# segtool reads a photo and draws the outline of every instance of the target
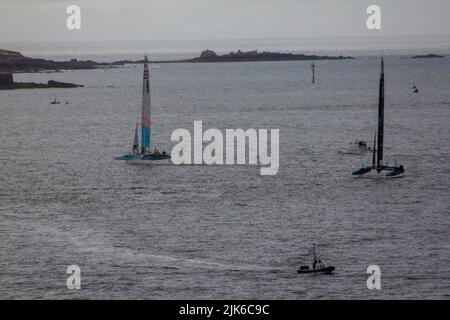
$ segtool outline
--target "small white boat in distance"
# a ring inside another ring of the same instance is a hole
[[[366,141],[362,140],[356,140],[351,142],[350,141],[348,149],[343,151],[339,150],[338,152],[339,154],[356,155],[363,155],[372,150],[371,147],[368,147]]]
[[[53,101],[50,102],[50,104],[55,105],[56,104],[60,104],[61,102],[56,99],[56,96]]]

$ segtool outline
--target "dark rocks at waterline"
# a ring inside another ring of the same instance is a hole
[[[12,86],[14,82],[13,81],[13,77],[12,73],[6,72],[0,72],[0,87],[5,86]]]
[[[412,56],[411,59],[415,59],[428,58],[443,58],[446,56],[442,55],[432,54],[429,54],[425,55],[420,55]]]
[[[13,82],[12,84],[2,85],[0,83],[0,90],[22,89],[32,89],[53,88],[74,88],[83,87],[83,85],[79,85],[71,83],[60,82],[52,80],[50,80],[46,83],[22,82]]]
[[[71,83],[61,82],[53,80],[49,80],[45,85],[45,83],[23,82],[14,82],[13,75],[11,72],[0,71],[0,90],[17,89],[23,89],[46,88],[72,88],[83,87],[83,85],[79,85]]]
[[[8,61],[0,61],[0,70],[6,71],[17,72],[38,72],[48,70],[52,70],[56,71],[61,70],[81,70],[94,69],[99,65],[95,62],[90,60],[85,61],[81,61],[75,60],[58,62],[50,60],[40,59],[25,58],[20,60]]]
[[[47,84],[50,88],[72,88],[83,87],[83,85],[74,84],[72,83],[60,82],[53,80],[49,80]]]

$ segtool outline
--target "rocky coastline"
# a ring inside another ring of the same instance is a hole
[[[123,66],[129,64],[140,64],[144,62],[143,60],[131,61],[133,60],[122,60],[108,63],[89,60],[82,60],[72,59],[68,61],[56,61],[38,58],[32,58],[24,56],[20,52],[0,49],[0,90],[15,89],[52,88],[71,88],[82,87],[82,85],[60,82],[51,80],[46,83],[39,83],[25,82],[21,83],[13,81],[13,73],[20,73],[45,72],[59,72],[63,70],[87,70],[101,68],[110,68]],[[218,62],[242,62],[265,61],[280,61],[335,60],[353,59],[353,57],[339,56],[325,56],[309,55],[289,53],[266,52],[250,51],[238,51],[220,55],[211,50],[205,50],[201,52],[200,56],[189,59],[175,60],[151,61],[149,63],[195,63]]]
[[[73,60],[68,62],[57,62],[50,60],[29,58],[24,56],[19,52],[0,49],[0,90],[24,89],[47,88],[71,88],[84,87],[81,85],[50,80],[46,83],[24,82],[15,82],[12,75],[16,72],[28,72],[49,71],[47,70],[58,71],[64,69],[88,69],[93,68],[93,63],[91,62]]]
[[[149,61],[149,63],[156,63],[160,64],[165,63],[196,63],[219,62],[249,62],[272,61],[304,61],[327,60],[341,60],[354,59],[353,57],[347,56],[323,56],[288,53],[269,52],[247,51],[238,51],[220,55],[213,51],[208,49],[201,52],[200,56],[188,59],[172,60],[159,60]],[[108,64],[111,66],[118,66],[128,64],[140,64],[144,62],[144,60],[139,60],[135,61],[131,60],[121,60]],[[109,65],[104,63],[100,66],[107,66]]]
[[[429,54],[425,55],[420,55],[412,56],[411,59],[415,59],[430,58],[445,58],[445,56],[444,55],[432,54]]]
[[[32,58],[24,56],[19,52],[0,49],[0,71],[15,73],[20,72],[39,72],[50,71],[73,70],[84,70],[122,66],[128,64],[138,64],[143,63],[143,60],[123,60],[111,62],[98,62],[90,60],[82,60],[72,59],[68,61],[56,61],[38,58]],[[150,63],[190,63],[213,62],[240,62],[263,61],[294,61],[317,60],[336,60],[353,59],[353,57],[341,56],[325,56],[270,52],[246,51],[238,51],[220,55],[211,50],[205,50],[201,52],[200,56],[189,59],[150,61]]]
[[[24,56],[19,52],[0,49],[0,71],[5,72],[37,72],[49,70],[55,71],[66,70],[80,70],[93,69],[101,65],[94,61],[88,60],[83,61],[81,60],[73,59],[69,61],[56,61],[37,58],[32,58]]]
[[[340,60],[353,59],[353,57],[345,56],[325,56],[311,55],[288,53],[268,52],[249,51],[245,52],[245,51],[230,52],[230,53],[221,55],[217,55],[214,51],[210,50],[204,50],[200,56],[192,59],[184,60],[184,62],[240,62],[263,61],[298,61],[321,60]]]
[[[46,83],[24,82],[14,82],[10,84],[4,84],[0,83],[0,90],[26,89],[32,89],[53,88],[74,88],[83,87],[83,85],[79,85],[71,83],[60,82],[52,80],[50,80]]]

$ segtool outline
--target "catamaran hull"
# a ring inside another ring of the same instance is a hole
[[[154,158],[150,158],[144,159],[146,158],[136,159],[132,159],[125,162],[128,164],[152,164],[150,165],[159,164],[165,164],[170,163],[170,157],[166,158],[160,158],[156,159]]]
[[[398,171],[395,170],[393,171],[388,172],[384,175],[387,177],[399,177],[404,175],[404,171]]]
[[[133,154],[128,154],[114,158],[114,160],[123,161],[128,161],[138,159],[142,159],[142,157],[141,155]]]
[[[126,164],[133,165],[153,165],[166,164],[170,163],[170,158],[166,158],[168,159],[149,160],[143,159],[134,159],[128,160],[127,159]]]
[[[372,168],[368,167],[370,168],[363,168],[353,171],[352,174],[354,176],[361,176],[370,172],[371,170],[372,172]]]
[[[127,164],[133,164],[154,163],[165,163],[170,162],[171,157],[169,154],[161,153],[151,153],[147,154],[137,153],[135,154],[127,154],[120,157],[116,157],[115,160],[116,160],[126,161]]]
[[[403,171],[399,170],[386,170],[386,169],[378,171],[374,169],[361,168],[352,172],[353,177],[361,177],[365,176],[370,177],[380,177],[389,178],[400,177],[404,176],[404,169]]]

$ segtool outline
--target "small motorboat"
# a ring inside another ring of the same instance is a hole
[[[371,151],[371,147],[367,146],[367,145],[366,141],[360,140],[356,140],[349,143],[349,147],[347,150],[343,151],[339,151],[337,152],[341,154],[352,155],[363,155],[367,153],[365,152]]]
[[[301,266],[297,271],[297,273],[301,274],[314,273],[333,274],[331,273],[335,270],[335,266],[325,266],[321,259],[316,255],[315,244],[314,244],[312,248],[309,251],[309,255],[313,256],[313,262],[312,267],[311,269],[309,265]]]
[[[61,102],[56,100],[56,97],[54,100],[50,102],[50,104],[55,105],[56,104],[60,104]]]
[[[334,266],[330,266],[321,268],[312,269],[311,270],[309,266],[301,266],[300,269],[297,270],[297,272],[301,274],[306,273],[317,273],[332,274],[332,273],[335,269],[335,267]]]

